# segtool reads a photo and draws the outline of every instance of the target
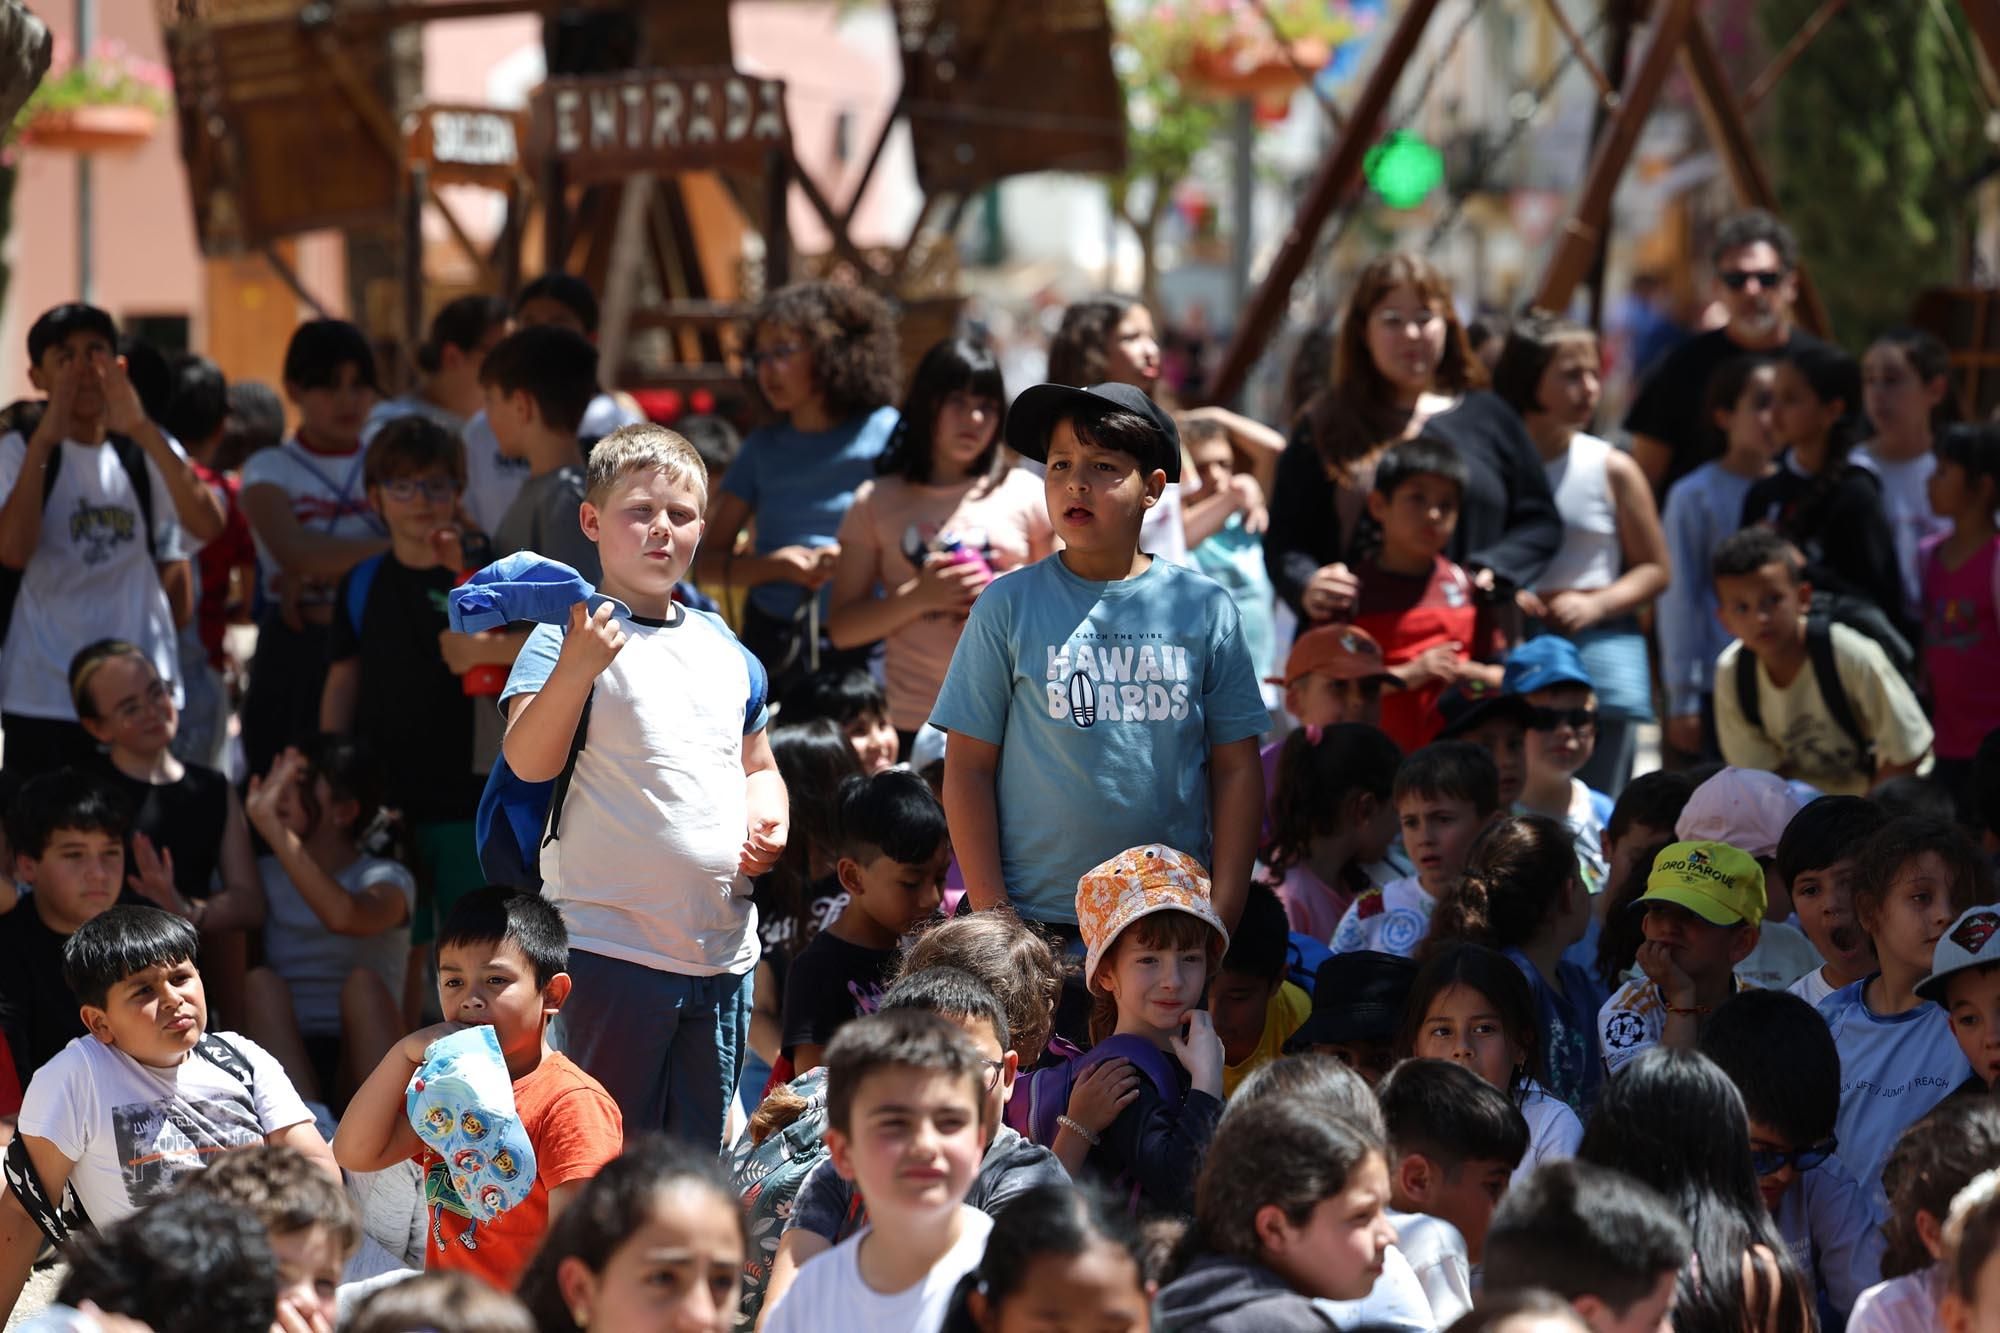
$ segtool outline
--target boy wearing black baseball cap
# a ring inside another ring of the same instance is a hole
[[[975,909],[1011,904],[1021,916],[1075,938],[1078,875],[1127,848],[1170,839],[1210,869],[1216,910],[1233,927],[1247,890],[1264,798],[1256,741],[1269,724],[1234,602],[1213,580],[1140,550],[1141,522],[1180,470],[1179,438],[1171,418],[1136,388],[1110,383],[1083,389],[1044,383],[1022,392],[1007,413],[1007,442],[1017,453],[1046,465],[1044,496],[1062,551],[994,581],[974,604],[932,715],[931,723],[950,733],[943,793],[955,850]]]

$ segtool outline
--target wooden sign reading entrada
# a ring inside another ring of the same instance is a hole
[[[782,82],[726,71],[630,71],[609,75],[550,79],[536,91],[532,104],[536,156],[559,161],[567,178],[575,183],[614,180],[635,171],[665,172],[709,168],[762,169],[768,152],[789,146]]]

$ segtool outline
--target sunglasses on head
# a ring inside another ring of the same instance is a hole
[[[1566,725],[1579,732],[1594,729],[1598,715],[1595,709],[1580,707],[1564,709],[1540,707],[1530,709],[1529,728],[1539,731],[1551,731]]]
[[[1815,1168],[1825,1162],[1836,1150],[1836,1139],[1829,1138],[1807,1148],[1785,1151],[1751,1150],[1753,1172],[1760,1177],[1773,1174],[1789,1166],[1801,1172]]]
[[[1724,285],[1733,290],[1742,290],[1753,280],[1757,281],[1760,287],[1765,290],[1773,289],[1785,276],[1784,272],[1779,270],[1735,270],[1721,273],[1720,278]]]

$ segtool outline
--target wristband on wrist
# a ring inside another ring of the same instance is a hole
[[[1068,1129],[1092,1147],[1100,1146],[1101,1140],[1099,1134],[1088,1129],[1067,1114],[1057,1116],[1057,1123],[1060,1127]]]
[[[1712,1006],[1702,1005],[1683,1007],[1666,1004],[1663,1011],[1670,1015],[1683,1016],[1707,1016],[1713,1013]]]

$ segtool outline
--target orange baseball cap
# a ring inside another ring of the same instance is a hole
[[[1288,686],[1309,673],[1325,673],[1335,680],[1378,679],[1386,685],[1400,685],[1400,680],[1387,670],[1384,655],[1378,643],[1365,631],[1350,624],[1331,624],[1312,629],[1295,640],[1286,660],[1283,676],[1267,677],[1267,683]]]

